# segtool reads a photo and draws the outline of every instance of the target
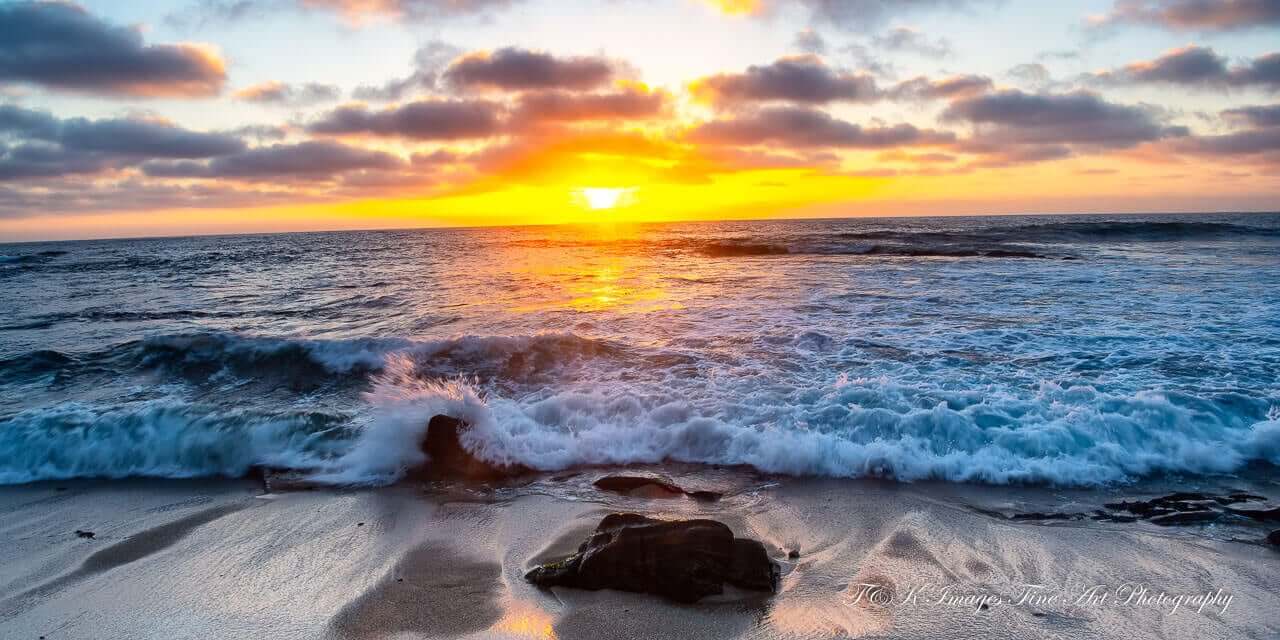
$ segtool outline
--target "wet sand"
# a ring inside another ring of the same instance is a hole
[[[254,481],[151,481],[42,483],[0,489],[0,635],[6,638],[645,638],[722,638],[938,637],[1273,638],[1280,634],[1280,551],[1258,543],[1266,528],[1238,522],[1189,527],[1084,521],[1012,522],[991,513],[1087,510],[1110,499],[1156,494],[1153,488],[1133,487],[1098,492],[763,477],[739,470],[665,469],[685,488],[726,491],[719,502],[617,496],[596,490],[590,483],[604,472],[543,478],[525,487],[494,489],[447,485],[267,493]],[[736,534],[764,541],[784,570],[779,593],[770,598],[736,591],[692,605],[674,605],[645,595],[534,588],[522,579],[529,566],[571,552],[605,513],[630,510],[660,517],[711,517],[732,526]],[[1277,499],[1275,481],[1230,484]],[[1133,595],[1124,585],[1146,585],[1147,596]],[[1216,593],[1204,608],[1190,596]],[[1177,609],[1157,592],[1184,599]],[[95,532],[92,540],[75,536],[76,529]]]

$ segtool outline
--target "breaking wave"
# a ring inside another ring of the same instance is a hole
[[[745,403],[742,398],[725,398],[717,405],[691,400],[676,387],[640,391],[602,386],[513,397],[481,392],[475,379],[424,376],[421,351],[397,350],[380,359],[359,408],[352,413],[229,411],[173,399],[149,401],[105,410],[78,403],[25,411],[0,422],[0,484],[70,478],[238,476],[257,465],[297,469],[334,484],[381,484],[395,481],[408,468],[428,462],[418,447],[431,416],[449,414],[473,424],[463,443],[479,457],[550,471],[586,465],[679,462],[750,466],[764,472],[801,476],[854,477],[1092,486],[1126,482],[1159,473],[1228,474],[1255,460],[1280,464],[1280,421],[1266,402],[1240,397],[1208,398],[1156,390],[1125,396],[1046,383],[1034,394],[1022,396],[1005,391],[942,393],[939,389],[909,386],[886,379],[851,380],[838,378],[823,387],[799,390],[793,403]],[[364,342],[342,348],[323,343],[298,346],[337,371],[370,364],[374,349]],[[570,339],[566,335],[501,339],[465,339],[424,347],[438,354],[460,349],[482,354],[491,349]]]
[[[465,380],[425,381],[414,377],[409,360],[392,361],[367,395],[372,417],[351,450],[318,478],[329,482],[378,484],[393,481],[407,468],[428,462],[417,448],[430,417],[445,413],[473,424],[462,443],[477,455],[494,463],[518,463],[547,472],[574,467],[678,462],[750,466],[761,471],[795,476],[880,477],[909,481],[933,479],[964,482],[1097,486],[1131,481],[1157,474],[1219,474],[1232,472],[1255,460],[1280,465],[1280,420],[1255,418],[1228,409],[1243,399],[1227,398],[1221,404],[1175,393],[1145,392],[1129,397],[1104,394],[1087,387],[1062,387],[1047,383],[1031,398],[1000,395],[986,401],[962,394],[933,406],[913,408],[913,392],[887,380],[838,380],[796,418],[785,423],[764,413],[728,418],[729,407],[706,409],[672,395],[611,394],[598,390],[560,393],[527,401],[485,396]]]

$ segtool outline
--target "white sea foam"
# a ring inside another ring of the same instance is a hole
[[[335,471],[320,477],[337,483],[379,483],[394,479],[405,469],[426,462],[417,447],[430,417],[441,413],[461,418],[475,426],[463,443],[479,456],[495,462],[516,462],[545,471],[584,465],[615,465],[666,461],[751,466],[763,471],[802,476],[852,477],[879,476],[908,481],[930,479],[995,483],[1039,483],[1090,486],[1129,481],[1157,473],[1228,474],[1254,459],[1280,464],[1280,423],[1268,420],[1251,425],[1230,416],[1216,416],[1185,407],[1156,391],[1121,398],[1086,389],[1045,384],[1035,398],[1027,402],[1005,397],[955,410],[942,403],[926,408],[865,408],[849,400],[873,394],[882,399],[905,393],[892,381],[835,379],[817,406],[805,408],[808,415],[828,416],[829,423],[782,423],[768,409],[736,421],[678,398],[589,391],[563,392],[527,401],[483,396],[467,381],[425,382],[409,375],[410,361],[393,361],[367,396],[374,417]],[[983,427],[983,418],[1003,408],[1022,415],[1017,421]]]

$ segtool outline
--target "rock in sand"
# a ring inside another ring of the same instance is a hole
[[[716,521],[703,519],[676,521],[657,520],[640,515],[627,513],[606,515],[589,539],[580,546],[578,552],[563,560],[538,566],[525,574],[528,581],[543,588],[559,586],[591,590],[609,589],[658,595],[678,602],[691,603],[708,596],[722,594],[726,584],[748,590],[773,592],[777,586],[779,570],[759,541],[736,538],[728,526]]]

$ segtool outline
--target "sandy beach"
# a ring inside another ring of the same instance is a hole
[[[1187,527],[1071,520],[1011,521],[1013,513],[1086,512],[1102,500],[1159,493],[1135,486],[1099,492],[769,477],[740,469],[662,469],[684,487],[722,491],[727,495],[717,502],[620,496],[600,491],[590,484],[604,471],[542,477],[525,486],[492,488],[453,484],[405,484],[379,489],[266,492],[259,481],[80,481],[4,487],[1,491],[0,622],[5,638],[719,638],[942,637],[1271,638],[1280,633],[1278,551],[1259,542],[1266,531],[1246,522]],[[668,519],[710,517],[764,543],[783,570],[778,594],[733,592],[692,605],[671,604],[657,597],[611,591],[539,590],[522,577],[531,565],[571,553],[606,513],[637,512]],[[1233,482],[1232,487],[1276,497],[1275,484]]]

